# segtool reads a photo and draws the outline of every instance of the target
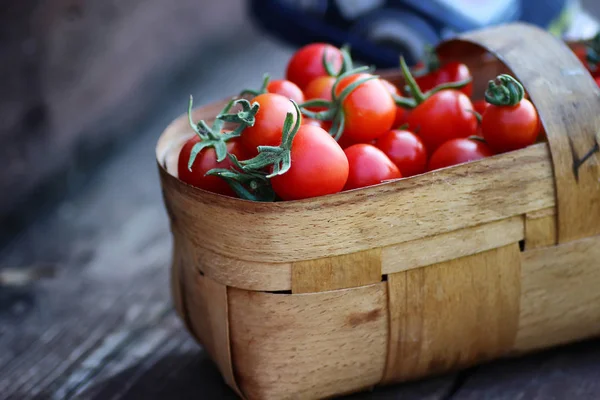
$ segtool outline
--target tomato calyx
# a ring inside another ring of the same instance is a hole
[[[400,57],[400,66],[407,85],[407,91],[413,98],[409,98],[397,95],[392,95],[397,106],[408,109],[413,109],[435,94],[443,90],[454,89],[460,89],[469,84],[472,80],[472,78],[468,78],[457,82],[451,82],[438,85],[432,89],[424,93],[423,93],[411,72],[403,56]]]
[[[266,74],[263,75],[263,79],[261,87],[257,90],[251,89],[245,89],[240,92],[240,96],[249,95],[255,97],[261,94],[264,94],[268,92],[267,89],[268,83],[269,85],[270,78],[269,74],[264,73]]]
[[[190,96],[188,107],[188,121],[190,126],[201,140],[192,147],[188,164],[188,168],[190,171],[197,156],[203,149],[210,147],[214,147],[218,163],[221,162],[227,157],[227,147],[226,142],[231,139],[240,136],[242,131],[248,126],[254,126],[254,118],[258,110],[258,104],[252,105],[246,100],[231,100],[222,110],[220,116],[226,114],[236,104],[242,104],[242,111],[235,114],[236,118],[219,118],[218,115],[211,127],[204,120],[194,123],[192,118],[193,100],[193,96]],[[234,130],[226,133],[222,133],[224,124],[227,120],[238,123],[238,127]]]
[[[600,62],[600,31],[595,36],[588,40],[584,42],[586,52],[586,56],[587,66],[590,71],[595,72],[598,70],[598,65]]]
[[[275,200],[276,196],[271,186],[270,180],[260,171],[252,171],[244,170],[244,167],[234,154],[228,154],[233,164],[232,169],[216,168],[208,171],[205,175],[210,175],[217,176],[226,181],[239,198],[254,201],[271,202]]]
[[[489,80],[488,87],[485,93],[485,100],[492,105],[510,107],[515,106],[523,100],[525,93],[523,86],[518,81],[508,74],[501,74],[494,80]]]
[[[327,49],[324,49],[322,59],[322,64],[324,69],[329,76],[337,78],[341,75],[348,71],[353,70],[353,61],[351,57],[349,49],[350,49],[349,45],[345,43],[340,49],[342,56],[342,65],[337,73],[329,60],[327,56]]]
[[[347,71],[338,76],[331,90],[332,101],[320,99],[310,100],[300,105],[302,114],[310,118],[322,121],[333,121],[329,131],[330,135],[338,142],[344,130],[345,120],[344,111],[342,105],[344,101],[354,90],[367,81],[380,78],[376,75],[372,75],[358,80],[348,85],[339,95],[336,95],[336,90],[340,82],[345,78],[349,76],[365,72],[371,72],[373,68],[366,66]],[[311,107],[319,107],[326,109],[318,112],[307,110]]]
[[[288,171],[291,166],[291,149],[294,138],[298,131],[301,125],[301,112],[296,102],[290,100],[293,104],[296,111],[296,117],[295,121],[292,113],[287,113],[282,131],[282,140],[280,146],[258,146],[258,155],[251,159],[239,162],[243,171],[263,171],[267,166],[272,166],[272,172],[265,176],[271,178],[277,175],[281,175]]]
[[[295,122],[293,113],[287,113],[282,131],[282,140],[280,146],[258,146],[258,155],[251,159],[240,161],[232,154],[228,154],[233,164],[232,169],[224,169],[216,168],[209,171],[205,175],[216,175],[225,180],[240,198],[256,201],[274,201],[276,197],[269,179],[275,176],[285,174],[291,168],[291,150],[293,141],[301,125],[301,114],[300,109],[295,101],[291,100],[296,111]],[[272,167],[270,173],[267,167]]]

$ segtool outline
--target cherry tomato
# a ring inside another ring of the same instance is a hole
[[[336,78],[328,76],[323,76],[315,79],[310,82],[306,87],[304,92],[306,100],[312,100],[317,99],[328,100],[328,101],[332,100],[332,88],[336,80]],[[308,107],[308,109],[315,112],[324,110],[324,107]]]
[[[298,86],[292,82],[287,80],[273,80],[268,83],[266,88],[267,92],[281,95],[285,97],[294,101],[299,104],[303,103],[305,100],[304,94]]]
[[[322,64],[323,53],[326,51],[328,60],[334,71],[338,72],[342,65],[342,52],[337,48],[328,44],[320,43],[312,43],[301,48],[292,56],[288,64],[286,74],[287,79],[296,83],[303,91],[310,82],[318,77],[328,75]]]
[[[398,128],[406,123],[407,118],[408,114],[408,110],[398,106],[396,106],[396,111],[394,123],[392,124],[392,128]],[[381,81],[384,85],[392,95],[399,95],[400,93],[397,87],[387,80],[381,79]]]
[[[295,122],[296,112],[294,106],[288,98],[278,94],[266,93],[255,97],[251,103],[258,102],[260,107],[256,115],[254,126],[245,128],[240,137],[242,143],[248,152],[253,156],[258,153],[257,147],[262,145],[267,146],[277,146],[281,143],[283,126],[287,113],[293,113]]]
[[[302,120],[302,125],[310,125],[319,127],[323,128],[323,121],[321,121],[314,119],[306,117],[303,117]]]
[[[421,76],[415,76],[415,80],[423,92],[428,91],[441,84],[456,82],[458,82],[472,77],[470,70],[465,64],[456,62],[448,62],[439,68]],[[472,81],[459,90],[469,97],[472,95]]]
[[[293,200],[321,196],[336,193],[343,189],[348,177],[349,166],[347,157],[336,141],[325,131],[318,127],[307,125],[302,125],[294,138],[291,149],[291,157],[292,161],[290,169],[283,174],[271,178],[271,183],[274,191],[282,200]]]
[[[600,88],[600,76],[599,76],[595,78],[596,85],[597,84]]]
[[[482,141],[464,138],[457,138],[449,141],[440,146],[433,154],[429,162],[428,169],[430,171],[480,159],[494,155],[493,151],[484,143]]]
[[[427,151],[421,139],[412,132],[404,130],[391,130],[385,134],[376,141],[375,146],[384,152],[399,169],[404,177],[414,176],[425,172],[427,165]]]
[[[472,113],[473,105],[468,97],[463,93],[456,90],[442,90],[432,95],[416,107],[411,110],[407,118],[409,126],[409,130],[416,133],[422,140],[430,155],[440,146],[445,142],[452,139],[476,135],[478,123],[476,116]]]
[[[473,101],[473,103],[474,111],[475,111],[481,115],[483,115],[484,112],[490,104],[485,101],[485,99],[480,99],[482,100]]]
[[[482,115],[482,119],[481,128],[484,139],[495,152],[501,153],[519,149],[534,144],[540,131],[541,124],[536,110],[532,103],[526,99],[522,99],[519,103],[514,106],[500,106],[490,105]]]
[[[383,152],[373,145],[361,143],[349,147],[344,150],[349,162],[349,175],[344,190],[354,189],[378,184],[386,180],[402,178],[402,174],[396,165]]]
[[[342,103],[345,121],[343,133],[347,140],[363,143],[368,142],[379,137],[391,129],[396,113],[396,105],[388,90],[379,79],[373,79],[363,83],[354,90],[346,97]],[[356,81],[371,76],[368,74],[361,73],[346,77],[341,80],[336,88],[336,97],[348,86]]]
[[[199,136],[194,136],[185,143],[180,152],[178,162],[178,178],[189,184],[208,191],[225,195],[235,196],[234,192],[224,180],[217,176],[204,176],[208,171],[214,168],[224,168],[228,169],[233,165],[228,157],[218,163],[215,148],[209,147],[202,149],[195,159],[190,172],[188,165],[191,151],[194,145],[200,141]],[[249,159],[249,154],[241,144],[238,138],[234,138],[227,141],[227,151],[241,160]]]

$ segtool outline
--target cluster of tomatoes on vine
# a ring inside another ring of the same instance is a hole
[[[270,80],[266,75],[260,90],[243,90],[238,98],[231,100],[210,126],[204,120],[196,123],[191,118],[192,100],[189,106],[189,122],[197,135],[184,144],[179,156],[178,177],[185,182],[209,191],[256,201],[294,200],[325,195],[407,177],[525,147],[535,142],[541,127],[535,107],[524,97],[523,86],[509,75],[501,75],[489,82],[484,101],[472,102],[472,76],[466,65],[453,62],[442,63],[432,54],[427,62],[413,73],[401,58],[401,67],[406,86],[400,89],[391,82],[374,75],[371,68],[354,66],[348,50],[321,43],[313,43],[298,50],[289,60],[285,80]]]
[[[597,85],[600,86],[600,31],[595,36],[590,39],[576,43],[572,47],[573,52],[594,78]]]

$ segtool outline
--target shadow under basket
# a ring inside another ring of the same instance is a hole
[[[172,123],[162,135],[156,148],[162,188],[174,238],[172,292],[176,309],[191,333],[212,357],[228,385],[247,399],[323,398],[460,369],[489,360],[587,338],[600,333],[600,91],[587,71],[564,43],[536,27],[514,24],[469,33],[440,45],[439,52],[467,62],[475,75],[475,93],[483,93],[488,80],[509,69],[523,84],[540,115],[547,140],[524,149],[372,187],[301,201],[270,203],[251,202],[217,195],[187,185],[177,179],[177,157],[183,142],[193,134],[184,115]],[[194,119],[214,119],[224,102],[196,109]],[[399,75],[384,74],[386,78],[399,81]]]

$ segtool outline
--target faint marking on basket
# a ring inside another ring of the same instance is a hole
[[[594,153],[600,152],[600,146],[597,141],[592,147],[584,156],[580,158],[577,153],[574,147],[573,141],[571,137],[568,137],[573,160],[573,173],[576,181],[579,182],[579,170],[584,163],[594,155]]]

